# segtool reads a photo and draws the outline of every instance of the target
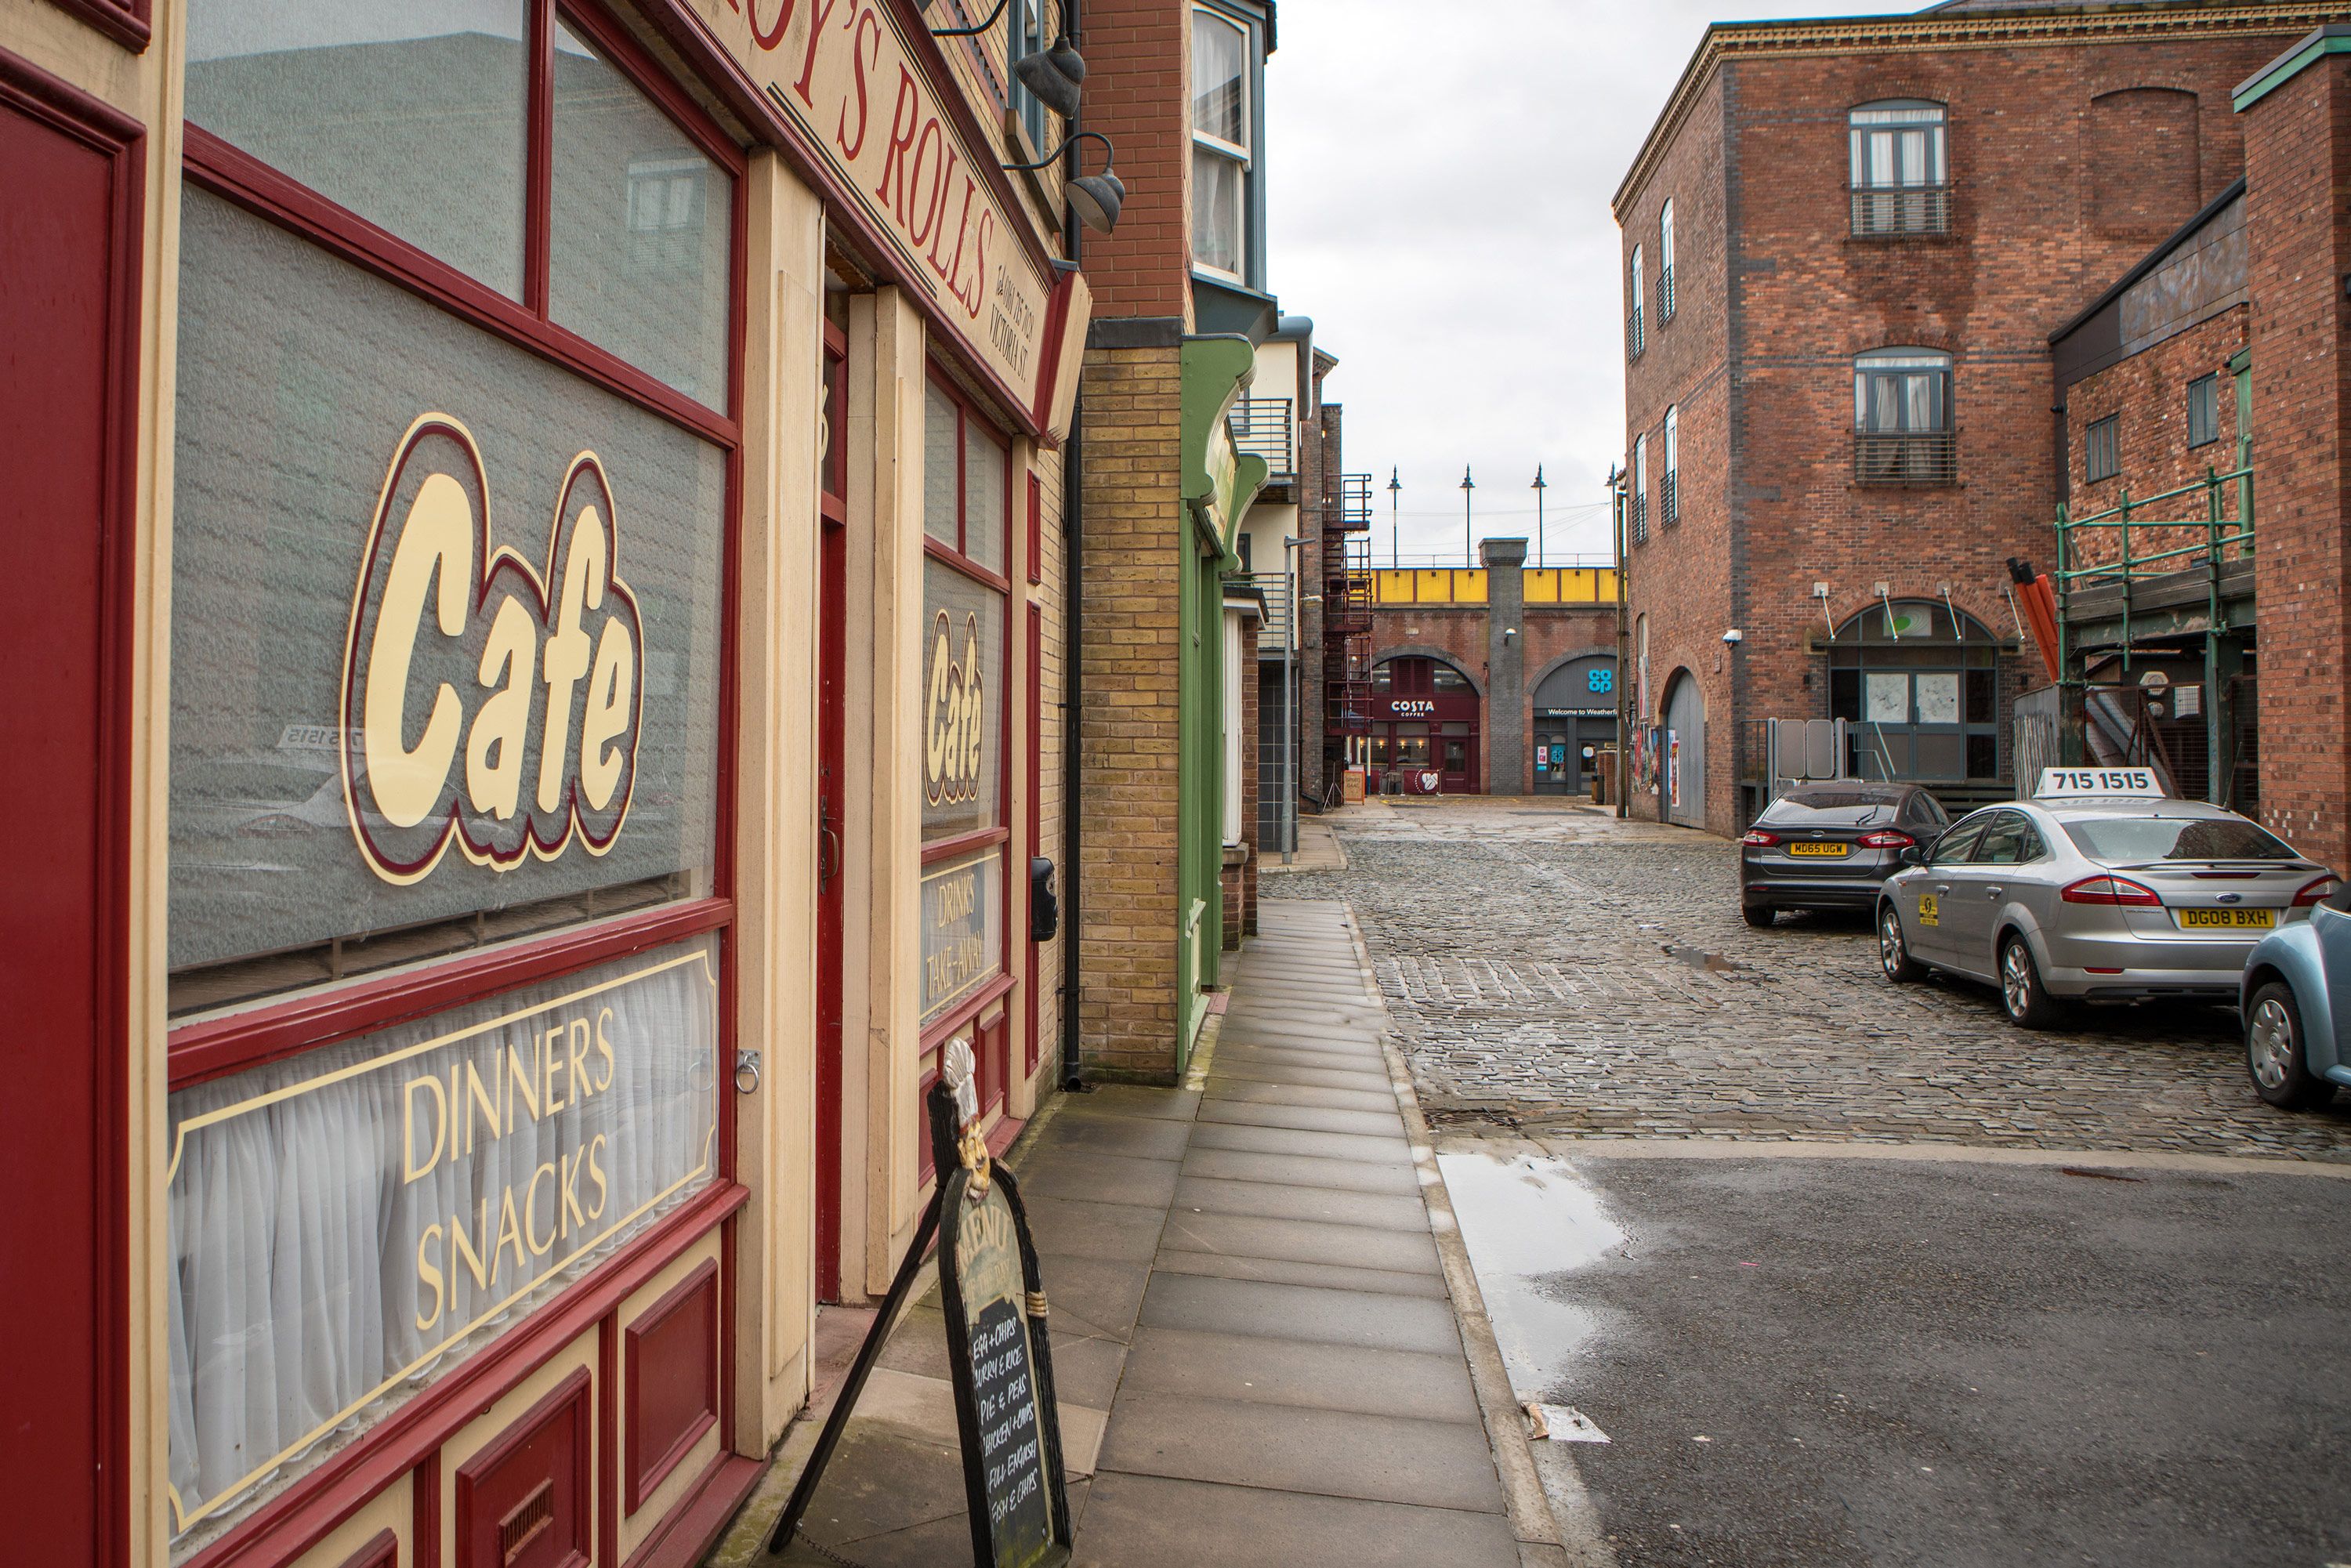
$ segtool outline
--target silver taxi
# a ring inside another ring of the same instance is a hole
[[[2302,920],[2339,885],[2335,876],[2252,821],[2217,806],[2161,797],[2147,769],[2071,772],[2026,800],[1986,808],[1961,819],[1931,843],[1906,852],[1907,868],[1888,879],[1876,908],[1882,970],[1891,982],[1915,981],[1931,967],[1995,984],[2011,1021],[2032,1030],[2059,1024],[2074,1002],[2179,998],[2233,1002],[2250,950],[2262,936],[2288,922]]]

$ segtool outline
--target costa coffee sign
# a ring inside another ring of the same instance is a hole
[[[619,525],[611,484],[597,455],[582,451],[568,465],[554,501],[543,569],[507,547],[492,549],[486,475],[474,437],[454,417],[429,413],[411,425],[392,459],[361,557],[345,648],[339,748],[348,817],[361,855],[379,878],[400,885],[422,881],[454,844],[469,862],[507,872],[532,857],[551,862],[577,841],[590,855],[602,855],[619,836],[632,794],[641,714],[643,632],[637,600],[621,576]]]
[[[886,0],[694,0],[694,8],[720,44],[745,68],[756,88],[828,158],[894,248],[906,277],[927,289],[974,354],[1026,402],[1040,383],[1041,341],[1047,323],[1050,280],[1017,239],[1023,218],[1003,207],[986,175],[991,154],[966,144]]]

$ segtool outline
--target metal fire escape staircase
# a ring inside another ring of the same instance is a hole
[[[1366,473],[1342,476],[1338,507],[1326,515],[1323,553],[1323,674],[1326,738],[1340,740],[1369,737],[1374,593],[1370,543],[1372,476]]]

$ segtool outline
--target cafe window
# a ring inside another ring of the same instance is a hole
[[[179,254],[169,771],[167,1217],[168,1528],[183,1557],[538,1308],[636,1232],[725,1186],[724,984],[731,923],[723,746],[736,433],[726,371],[741,162],[608,22],[545,5],[313,7],[278,0],[193,0]],[[585,211],[559,218],[524,189],[534,162]],[[533,85],[525,37],[553,39]]]
[[[1011,489],[1007,442],[962,396],[936,376],[929,382],[925,412],[925,521],[926,538],[921,754],[924,761],[921,1020],[925,1052],[976,1021],[1008,986],[1005,949],[1008,848],[1006,693],[1008,634],[1005,526]],[[983,1106],[1003,1092],[1003,1029],[974,1030]]]

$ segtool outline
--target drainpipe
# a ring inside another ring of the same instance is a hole
[[[1062,879],[1061,1080],[1065,1091],[1083,1088],[1081,1069],[1081,931],[1084,904],[1081,877],[1082,570],[1082,434],[1084,426],[1084,391],[1081,372],[1076,411],[1063,449],[1062,517],[1065,550],[1065,612],[1063,740],[1064,753]],[[1081,263],[1081,225],[1064,197],[1064,251],[1071,264]],[[1074,45],[1080,43],[1079,0],[1062,0],[1062,29]],[[1082,172],[1075,143],[1065,156],[1065,181]],[[1073,135],[1081,127],[1074,117],[1064,129]]]

